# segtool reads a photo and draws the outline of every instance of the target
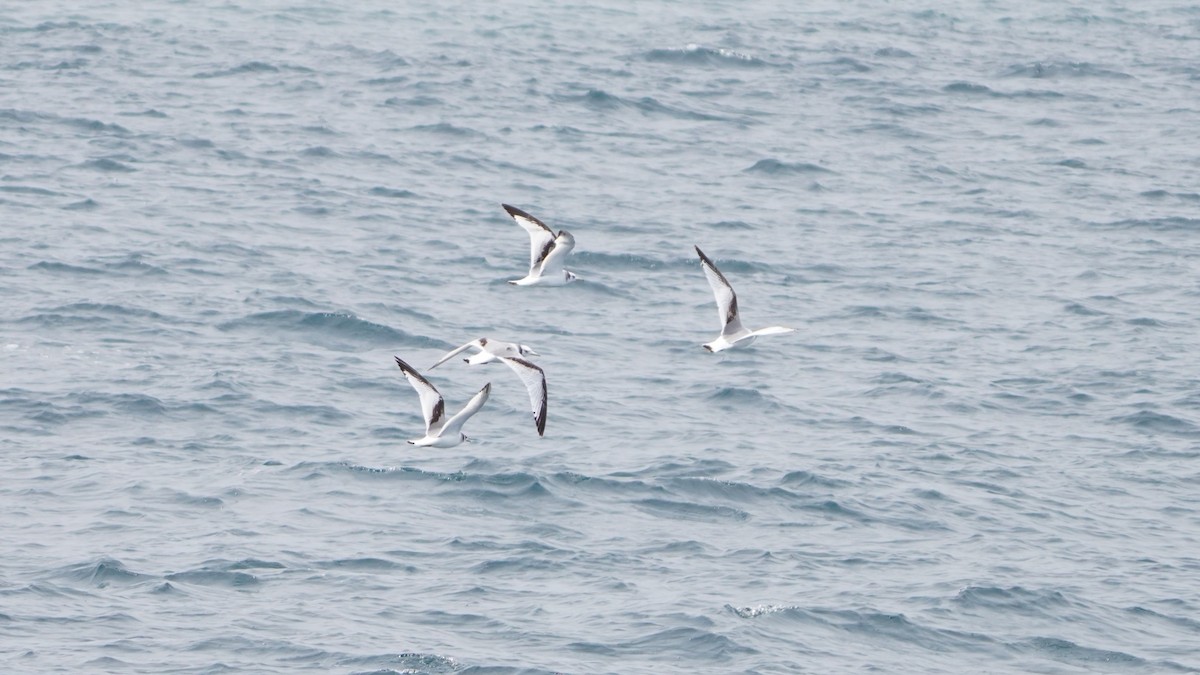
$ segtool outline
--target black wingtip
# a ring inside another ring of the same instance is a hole
[[[536,220],[528,213],[521,209],[508,204],[501,203],[501,205],[510,216],[517,217],[523,217],[532,220]]]
[[[536,224],[547,231],[553,232],[546,224],[526,211],[511,205],[502,203],[501,205],[510,216],[514,218],[521,218]]]
[[[543,437],[546,425],[548,414],[548,391],[546,382],[543,375],[542,386],[542,404],[540,410],[535,416],[535,421],[538,429],[539,437]]]
[[[398,356],[394,356],[395,361],[399,368],[404,371],[411,372],[416,372],[413,368],[399,357]]]
[[[541,411],[533,413],[534,418],[539,437],[544,437],[547,418],[547,412],[544,406]]]

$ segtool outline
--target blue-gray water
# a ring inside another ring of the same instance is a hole
[[[6,3],[0,14],[0,665],[5,672],[833,673],[1156,673],[1200,670],[1200,269],[1200,9],[1188,2],[1015,3],[467,2],[50,2]],[[548,433],[537,439],[522,385],[506,367],[448,364],[430,374],[453,412],[487,380],[494,395],[465,430],[478,441],[442,451],[405,445],[423,432],[417,401],[391,356],[426,367],[448,348],[482,335],[534,346],[551,381]],[[574,286],[517,289],[504,282],[524,275],[529,243],[498,205],[511,202],[576,235]],[[692,244],[711,254],[736,287],[746,324],[799,327],[740,351],[705,354],[719,322]]]

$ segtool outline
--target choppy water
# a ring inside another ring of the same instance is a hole
[[[1190,3],[882,3],[448,3],[212,2],[72,3],[8,3],[0,12],[0,658],[5,672],[920,672],[1196,672],[1200,667],[1200,321],[1200,143],[1200,10]],[[416,398],[391,361],[393,354],[425,366],[450,347],[483,335],[534,345],[551,381],[547,437],[536,439],[522,386],[505,367],[443,366],[432,375],[453,410],[489,380],[493,399],[466,427],[477,442],[438,452],[404,444],[422,431]],[[511,202],[576,235],[577,285],[516,289],[504,282],[523,275],[528,242],[498,205]],[[719,326],[692,244],[712,255],[737,289],[747,325],[792,324],[801,331],[715,356],[698,348]]]

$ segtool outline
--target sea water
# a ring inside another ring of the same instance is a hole
[[[0,661],[4,672],[679,673],[1156,673],[1200,670],[1200,184],[1200,9],[1187,2],[1018,3],[672,2],[335,2],[318,0],[98,2],[8,3],[0,12]],[[522,382],[505,366],[448,363],[429,374],[452,414],[488,381],[492,399],[464,428],[473,441],[442,451],[405,444],[425,432],[419,404],[392,356],[425,368],[453,347],[482,336],[530,344],[549,381],[549,425],[539,439]],[[529,240],[499,204],[521,207],[578,240],[567,266],[581,280],[560,289],[508,285],[527,272]],[[798,328],[719,355],[702,350],[722,325],[693,246],[712,257],[736,290],[744,324]]]

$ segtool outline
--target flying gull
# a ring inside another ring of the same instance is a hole
[[[710,352],[717,352],[737,346],[749,345],[757,336],[779,334],[792,332],[796,329],[776,326],[750,331],[743,327],[739,315],[736,295],[728,281],[709,258],[696,245],[695,249],[700,258],[703,269],[715,296],[718,311],[722,326],[721,334],[714,340],[702,346]]]
[[[523,356],[527,354],[537,356],[538,353],[526,345],[499,341],[483,337],[467,343],[447,353],[437,362],[428,368],[429,371],[433,369],[462,352],[470,348],[478,348],[479,352],[463,360],[470,365],[479,365],[492,362],[503,356]]]
[[[426,425],[425,437],[407,442],[414,445],[447,448],[457,446],[468,438],[461,430],[465,422],[479,411],[490,395],[491,383],[486,384],[457,414],[447,420],[445,416],[445,407],[443,398],[433,385],[399,357],[395,357],[395,361],[419,396],[421,406]]]
[[[506,204],[501,205],[506,211],[530,236],[530,272],[522,279],[508,281],[512,285],[548,285],[557,286],[569,283],[577,278],[575,274],[564,269],[565,260],[575,246],[574,236],[562,229],[556,235],[547,225],[523,210]]]
[[[464,345],[444,355],[430,370],[445,362],[461,352],[471,347],[479,348],[480,352],[463,361],[471,365],[477,365],[499,360],[503,362],[519,376],[527,390],[539,436],[544,435],[547,417],[547,388],[544,371],[523,356],[527,354],[537,354],[526,345],[498,341],[487,338],[481,338]]]

